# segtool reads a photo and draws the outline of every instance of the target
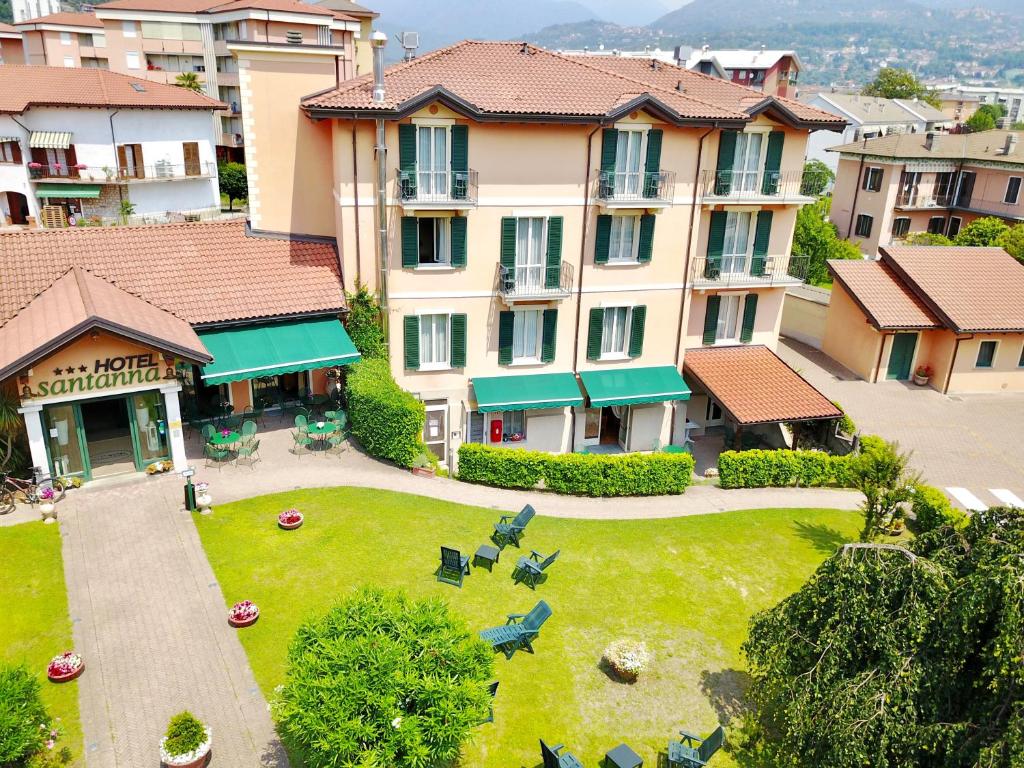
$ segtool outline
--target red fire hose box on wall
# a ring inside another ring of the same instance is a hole
[[[493,419],[490,424],[490,441],[493,443],[502,443],[503,423],[501,419]]]

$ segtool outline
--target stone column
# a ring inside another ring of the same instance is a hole
[[[42,405],[30,404],[17,409],[24,417],[29,445],[32,465],[38,467],[45,473],[49,474],[49,467],[46,446],[46,438],[42,418]]]
[[[182,390],[180,383],[176,382],[161,386],[160,390],[163,395],[167,422],[168,436],[175,473],[187,469],[188,463],[186,455],[178,393]]]

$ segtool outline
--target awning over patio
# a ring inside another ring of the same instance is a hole
[[[566,373],[529,374],[489,377],[474,377],[472,381],[477,403],[477,410],[485,412],[523,410],[581,405],[583,398],[574,374]]]
[[[359,360],[360,356],[340,321],[335,318],[317,318],[313,319],[200,331],[199,336],[215,360],[203,368],[202,378],[208,385],[349,364]]]
[[[34,131],[30,133],[29,148],[50,149],[68,149],[71,143],[72,132],[60,131]]]
[[[674,366],[655,366],[651,367],[624,368],[581,372],[580,377],[589,398],[591,407],[600,407],[614,405],[632,405],[677,400],[688,400],[691,393],[679,372]]]
[[[748,346],[712,347],[686,350],[684,372],[689,380],[704,390],[727,411],[739,425],[746,425],[839,418],[842,414],[841,410],[769,349],[760,345]]]
[[[38,184],[36,188],[36,196],[40,198],[65,198],[92,199],[99,198],[100,194],[100,185],[84,184],[47,184]]]

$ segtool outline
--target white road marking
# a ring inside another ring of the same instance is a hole
[[[992,494],[1002,502],[1007,505],[1013,507],[1024,508],[1024,501],[1010,490],[996,488],[998,489],[988,489]]]
[[[949,487],[945,490],[965,508],[974,511],[984,511],[988,509],[987,505],[971,492],[965,488],[959,487]]]

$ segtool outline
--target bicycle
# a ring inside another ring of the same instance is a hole
[[[43,499],[42,492],[46,489],[52,490],[52,497],[48,500],[54,503],[61,501],[65,497],[66,487],[62,478],[53,479],[47,474],[34,469],[32,479],[17,478],[7,473],[0,473],[0,514],[7,514],[14,511],[17,503],[33,505],[40,503]]]

